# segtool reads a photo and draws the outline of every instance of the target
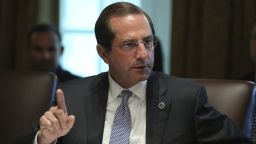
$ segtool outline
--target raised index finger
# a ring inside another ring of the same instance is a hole
[[[63,113],[67,113],[67,110],[65,102],[65,98],[62,90],[61,89],[57,89],[56,93],[57,101],[57,106],[65,112]]]

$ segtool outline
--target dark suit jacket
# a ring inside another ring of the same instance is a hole
[[[149,144],[228,144],[240,144],[249,143],[242,133],[239,130],[227,117],[221,114],[211,107],[207,102],[206,90],[201,86],[193,82],[159,73],[152,72],[147,84],[146,97],[146,143]],[[64,92],[66,100],[66,104],[69,114],[74,114],[76,118],[74,126],[68,134],[58,140],[58,144],[98,144],[102,143],[105,115],[108,93],[109,86],[107,73],[103,73],[98,75],[87,78],[75,80],[64,83],[61,87]],[[164,102],[164,109],[159,108],[159,103]]]
[[[201,143],[236,144],[246,143],[246,139],[236,126],[235,127],[227,117],[219,113],[207,103],[207,98],[205,89],[201,86],[190,81],[169,76],[159,73],[152,73],[148,81],[146,96],[146,110],[146,144],[186,144]],[[100,144],[102,140],[106,108],[109,86],[107,72],[99,75],[79,80],[76,80],[65,83],[61,86],[65,95],[68,112],[76,116],[76,121],[74,126],[68,134],[57,142],[68,144]],[[166,106],[161,110],[158,105],[162,101]]]
[[[59,66],[56,70],[55,73],[56,74],[58,78],[58,82],[60,83],[70,80],[81,78],[81,77],[75,75],[71,73],[70,72],[63,69],[61,69],[63,68]]]

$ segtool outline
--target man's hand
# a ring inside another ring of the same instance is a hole
[[[45,112],[45,113],[40,119],[40,129],[38,134],[38,138],[37,140],[38,144],[49,144],[53,143],[56,139],[67,134],[73,126],[75,120],[75,116],[71,115],[68,115],[68,114],[65,102],[65,98],[63,93],[62,90],[58,89],[56,92],[57,96],[57,106],[54,106],[49,109],[49,111]]]

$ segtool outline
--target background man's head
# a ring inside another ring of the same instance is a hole
[[[60,33],[56,27],[46,24],[39,24],[32,28],[28,35],[28,42],[29,60],[31,67],[33,70],[54,72],[58,66],[59,64],[59,59],[63,52],[63,48],[61,42],[61,37]]]

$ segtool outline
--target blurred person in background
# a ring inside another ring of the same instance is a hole
[[[31,70],[35,71],[52,72],[56,74],[59,82],[63,82],[68,80],[75,79],[79,78],[79,77],[65,70],[63,70],[59,63],[60,58],[63,53],[64,49],[61,42],[61,35],[57,28],[51,25],[47,24],[40,24],[38,25],[37,25],[31,29],[28,35],[28,48],[29,62]]]

